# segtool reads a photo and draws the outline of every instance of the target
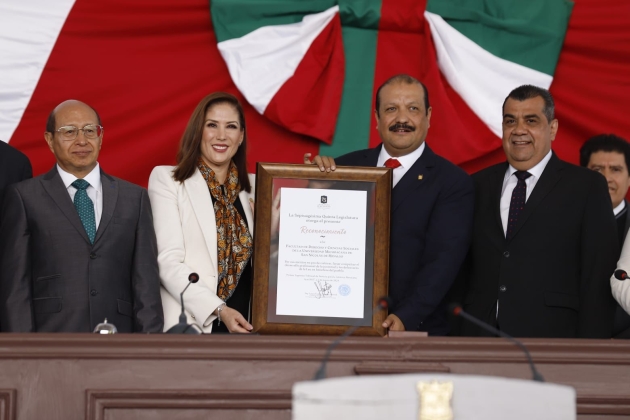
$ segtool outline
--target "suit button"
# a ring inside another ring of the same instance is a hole
[[[93,288],[90,292],[91,297],[92,296],[95,296],[99,293],[94,289]]]
[[[503,254],[503,255],[505,258],[509,258],[510,254],[509,251],[505,251]]]
[[[505,292],[507,289],[508,288],[504,285],[501,285],[499,288],[499,289],[501,292]]]
[[[96,259],[97,257],[98,256],[94,253],[90,253],[89,257],[92,259]]]

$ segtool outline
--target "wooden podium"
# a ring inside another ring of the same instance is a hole
[[[201,418],[242,419],[291,419],[292,391],[293,383],[312,379],[326,349],[335,337],[305,336],[273,336],[205,335],[201,336],[54,334],[0,334],[0,419],[30,420],[35,419],[197,419]],[[327,369],[328,377],[399,373],[443,373],[485,375],[511,378],[530,379],[531,374],[524,355],[516,346],[499,338],[468,338],[432,337],[419,339],[399,338],[350,337],[333,351]],[[572,386],[577,391],[577,419],[594,419],[604,415],[607,420],[615,420],[630,417],[630,342],[609,340],[563,340],[524,339],[538,368],[547,382]]]

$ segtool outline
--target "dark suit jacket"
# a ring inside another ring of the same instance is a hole
[[[76,210],[55,166],[48,173],[9,187],[5,197],[5,216],[0,229],[0,276],[3,280],[0,286],[0,324],[5,332],[91,332],[95,326],[106,318],[117,327],[119,332],[161,332],[163,325],[163,314],[159,289],[160,283],[157,264],[157,249],[150,204],[146,190],[101,172],[103,199],[103,211],[94,244],[90,243]]]
[[[32,170],[30,162],[26,155],[2,141],[0,141],[0,216],[2,213],[2,206],[5,189],[10,185],[32,177]]]
[[[604,176],[593,171],[572,165],[557,158],[554,154],[541,175],[520,216],[512,240],[505,239],[500,216],[500,198],[507,162],[490,167],[473,175],[476,190],[475,213],[468,282],[465,293],[464,309],[473,315],[491,324],[498,324],[501,330],[514,336],[529,337],[571,337],[610,338],[614,306],[609,279],[616,266],[615,257],[618,253],[616,225]],[[463,324],[463,335],[486,335],[475,326]],[[498,320],[496,314],[497,299],[499,303]]]
[[[427,331],[432,335],[446,335],[450,329],[446,318],[444,298],[452,284],[468,249],[471,236],[474,192],[471,178],[461,169],[433,152],[427,145],[421,156],[392,190],[389,277],[389,293],[394,302],[390,311],[399,317],[407,330]],[[351,153],[335,159],[337,165],[375,167],[382,145],[375,148]]]

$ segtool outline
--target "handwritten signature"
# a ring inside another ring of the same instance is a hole
[[[318,295],[315,297],[318,299],[325,297],[332,297],[332,285],[328,283],[325,281],[319,281],[319,280],[314,282],[315,286],[318,291]]]

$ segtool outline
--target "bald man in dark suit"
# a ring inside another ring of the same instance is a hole
[[[100,169],[97,161],[104,133],[97,111],[86,104],[74,100],[63,102],[51,113],[44,136],[58,163],[48,173],[9,187],[5,195],[4,215],[0,230],[0,324],[6,332],[90,332],[106,318],[121,332],[162,332],[163,314],[159,288],[160,284],[157,263],[157,248],[149,199],[145,189],[109,175]]]

